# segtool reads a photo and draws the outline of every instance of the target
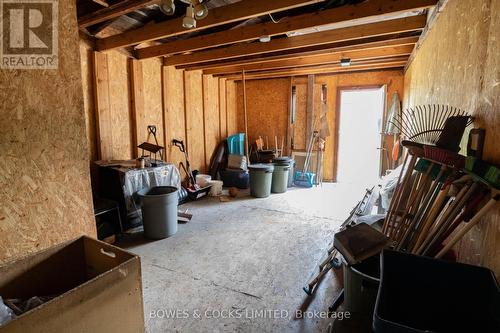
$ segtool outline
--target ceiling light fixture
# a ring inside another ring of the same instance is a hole
[[[195,5],[194,6],[195,19],[198,20],[204,19],[208,14],[208,9],[206,5],[202,3],[199,3]]]
[[[200,20],[206,18],[208,14],[208,8],[204,0],[180,0],[188,5],[185,16],[182,21],[182,26],[187,29],[196,28],[197,20]],[[161,0],[159,4],[160,11],[165,14],[171,16],[175,14],[175,0]]]
[[[183,19],[182,26],[187,29],[191,29],[196,27],[196,20],[194,16],[194,8],[191,3],[187,9],[186,10],[186,14],[184,18]]]
[[[259,39],[260,42],[265,43],[269,42],[271,41],[271,37],[268,35],[264,35],[266,36],[261,36]]]
[[[174,0],[162,0],[159,5],[160,9],[164,14],[169,16],[174,15],[175,11],[175,7]]]
[[[340,60],[340,64],[342,67],[346,67],[351,66],[351,59],[349,58],[343,58]]]

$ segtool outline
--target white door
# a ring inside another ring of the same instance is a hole
[[[385,86],[378,88],[374,88],[346,90],[340,90],[338,98],[340,98],[340,107],[338,156],[337,181],[343,183],[353,183],[365,186],[370,187],[376,184],[380,176],[381,152],[379,148],[381,145],[381,129],[383,112],[385,105]]]

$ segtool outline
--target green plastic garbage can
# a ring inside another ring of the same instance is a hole
[[[259,198],[264,198],[269,196],[271,192],[272,179],[274,167],[272,164],[254,164],[248,166],[250,179],[250,191],[252,196]]]
[[[288,179],[290,168],[289,164],[279,163],[274,163],[274,168],[272,176],[272,181],[271,192],[274,193],[283,193],[287,191],[288,183]]]
[[[142,190],[138,191],[138,195],[141,199],[142,203],[142,212],[144,232],[144,237],[151,239],[161,239],[169,237],[173,235],[177,232],[177,222],[178,190],[176,187],[166,186],[160,186],[158,187],[146,188]]]
[[[274,193],[283,193],[287,191],[288,184],[289,166],[279,165],[274,165],[274,170],[272,176],[272,181],[271,192]]]

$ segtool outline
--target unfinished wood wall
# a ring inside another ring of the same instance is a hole
[[[186,140],[185,121],[185,108],[184,103],[185,99],[184,94],[184,74],[182,70],[176,70],[173,66],[168,67],[164,66],[163,69],[163,74],[164,104],[165,108],[164,111],[165,127],[167,135],[167,142],[171,142],[171,139]],[[167,149],[167,160],[177,165],[180,162],[184,160],[184,157],[178,148],[169,145]]]
[[[83,97],[85,114],[87,142],[89,155],[89,161],[93,161],[97,159],[98,154],[97,149],[97,138],[94,105],[93,78],[93,46],[91,42],[84,37],[79,40],[81,41],[79,45],[80,49],[81,65],[82,77]]]
[[[157,127],[157,139],[160,145],[165,146],[164,138],[163,113],[162,79],[162,68],[163,66],[161,60],[154,58],[142,61],[143,80],[144,108],[142,126],[137,129],[137,144],[140,144],[148,139],[147,125],[153,125]],[[151,136],[150,141],[154,140]]]
[[[274,135],[285,136],[288,128],[289,114],[290,84],[296,86],[297,91],[296,100],[296,110],[294,136],[298,141],[294,142],[294,149],[303,151],[306,147],[306,131],[307,77],[286,78],[261,80],[247,80],[247,92],[248,126],[250,140],[254,140],[260,135],[269,137],[271,147],[274,147]],[[337,109],[337,94],[339,88],[373,86],[380,86],[387,85],[386,104],[390,103],[393,93],[397,91],[402,100],[404,79],[402,70],[387,70],[383,71],[362,72],[346,74],[317,75],[314,80],[314,88],[315,100],[320,100],[321,85],[326,84],[327,88],[327,102],[329,110],[327,114],[327,118],[331,134],[326,141],[324,160],[324,179],[335,181],[336,173],[336,159],[337,155],[336,138],[335,134],[338,130]],[[228,105],[232,104],[231,100],[236,98],[238,131],[244,131],[243,112],[243,97],[241,81],[237,81],[237,96],[229,87],[233,84],[228,81],[227,85],[228,89],[227,100]],[[384,147],[390,154],[393,144],[393,137],[385,137]],[[382,170],[388,169],[387,156],[385,152],[382,161]],[[315,103],[317,107],[320,103]]]
[[[209,166],[211,158],[219,142],[226,137],[228,132],[234,127],[236,109],[226,105],[226,83],[210,75],[203,75],[201,71],[186,71],[164,66],[159,59],[151,59],[140,61],[129,59],[124,54],[114,51],[103,53],[92,51],[91,46],[83,38],[80,42],[80,49],[82,53],[82,73],[87,79],[84,83],[85,108],[87,113],[88,141],[95,153],[90,155],[92,159],[127,159],[136,158],[141,152],[135,147],[148,139],[147,125],[157,126],[157,137],[160,145],[166,145],[166,160],[177,165],[184,160],[184,155],[175,147],[170,146],[173,138],[184,140],[188,150],[192,168],[205,172]],[[154,141],[150,136],[149,141]]]
[[[405,106],[434,103],[447,104],[459,107],[470,112],[476,117],[475,126],[486,128],[486,138],[484,159],[500,165],[500,133],[498,129],[500,125],[500,46],[500,1],[492,0],[450,0],[427,36],[405,76]],[[478,227],[474,228],[456,248],[462,261],[489,267],[500,277],[500,208],[497,204],[496,209],[484,219]]]
[[[2,112],[0,130],[0,214],[0,262],[22,256],[77,237],[82,234],[96,236],[89,177],[89,153],[86,137],[86,122],[82,89],[81,62],[80,64],[75,1],[60,1],[59,6],[59,26],[64,28],[59,30],[59,67],[55,70],[0,70],[0,112]]]
[[[237,86],[235,81],[226,81],[226,104],[227,126],[227,135],[229,136],[237,133],[239,129],[238,128],[238,124],[237,107],[238,103],[237,98]]]
[[[290,78],[279,78],[275,79],[253,80],[246,81],[248,130],[249,142],[254,142],[261,135],[265,140],[267,135],[270,147],[275,148],[275,135],[278,140],[278,147],[281,147],[281,140],[286,137],[288,125],[288,113],[290,93]],[[241,81],[237,81],[237,115],[238,131],[244,132],[243,86]]]
[[[186,123],[186,135],[187,147],[189,154],[191,164],[193,169],[205,169],[205,146],[204,142],[205,138],[204,131],[204,111],[203,96],[202,71],[185,71],[184,76],[185,115]]]

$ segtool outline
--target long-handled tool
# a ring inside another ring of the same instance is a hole
[[[490,199],[476,215],[462,228],[454,235],[452,239],[448,241],[446,245],[434,258],[440,258],[450,250],[462,237],[476,225],[480,222],[482,217],[500,200],[500,191],[496,190],[492,190],[492,195]]]
[[[312,153],[318,132],[314,131],[310,138],[307,148],[305,161],[302,172],[297,172],[294,177],[294,184],[298,186],[307,187],[313,187],[314,178],[314,174],[309,172],[310,163],[312,158]]]
[[[329,270],[333,268],[337,269],[341,267],[340,261],[336,257],[338,252],[333,245],[327,250],[327,256],[318,266],[319,270],[310,280],[307,285],[303,289],[308,295],[312,295],[322,278]],[[379,193],[375,190],[375,186],[370,189],[367,189],[363,197],[351,211],[347,219],[342,224],[339,229],[343,230],[353,224],[355,218],[367,214],[372,209],[369,205],[375,201],[371,199]]]
[[[406,198],[405,196],[412,185],[411,178],[413,171],[418,159],[421,155],[419,150],[411,147],[408,148],[408,154],[411,155],[410,161],[406,169],[406,173],[403,177],[402,181],[397,188],[393,197],[391,201],[391,207],[387,214],[384,222],[384,226],[383,230],[385,234],[389,235],[393,234],[396,227],[397,218],[399,214],[399,209],[402,201]],[[392,206],[392,201],[395,203]]]
[[[438,174],[434,180],[424,199],[417,212],[411,221],[399,245],[399,248],[411,248],[414,237],[416,233],[417,233],[422,222],[426,217],[426,215],[429,211],[431,202],[433,202],[437,196],[439,191],[439,187],[440,181],[447,169],[445,166],[442,166]]]
[[[399,195],[399,193],[402,189],[400,185],[403,177],[403,174],[407,165],[408,158],[409,154],[406,154],[404,160],[401,170],[400,174],[399,174],[397,183],[394,191],[393,194],[392,200],[390,202],[387,214],[383,225],[382,231],[385,235],[387,233],[388,225],[389,227],[388,221],[389,221],[391,217],[390,215],[394,212],[394,208],[396,199]]]
[[[414,183],[415,184],[415,188],[412,192],[408,203],[406,209],[392,235],[393,240],[399,242],[403,236],[405,232],[407,226],[406,222],[409,217],[413,216],[419,204],[426,187],[427,187],[429,176],[433,168],[433,164],[421,158],[417,164],[416,169],[419,173],[418,173]]]
[[[430,188],[419,210],[410,225],[408,233],[405,238],[402,242],[402,246],[410,252],[414,245],[417,241],[419,234],[424,226],[429,213],[433,204],[436,200],[440,192],[440,185],[443,183],[444,179],[443,179],[448,169],[446,166],[441,166],[441,167]]]
[[[183,140],[172,139],[172,143],[173,145],[179,148],[179,150],[183,153],[185,157],[186,165],[184,166],[183,164],[181,165],[184,169],[187,175],[188,179],[188,188],[190,188],[194,190],[196,189],[196,181],[191,170],[188,154],[187,149],[186,151],[185,146]]]
[[[450,225],[457,217],[460,213],[464,207],[466,207],[467,203],[478,187],[478,183],[474,182],[471,186],[467,188],[467,190],[463,196],[458,200],[457,198],[456,203],[451,211],[443,221],[436,228],[434,232],[422,254],[427,255],[432,247],[438,240],[446,231]]]
[[[336,257],[337,251],[333,251],[328,258],[328,262],[326,266],[323,266],[319,273],[313,278],[311,279],[306,287],[303,287],[304,292],[309,295],[312,295],[315,289],[315,287],[325,274],[327,274],[330,269],[334,268],[338,268],[342,267],[340,262]]]
[[[455,218],[439,236],[435,238],[429,249],[426,253],[427,256],[435,256],[439,252],[442,247],[443,242],[460,226],[463,221],[469,221],[477,213],[477,209],[486,197],[489,196],[489,190],[486,194],[482,189],[479,194],[474,196],[467,204],[461,214]]]

